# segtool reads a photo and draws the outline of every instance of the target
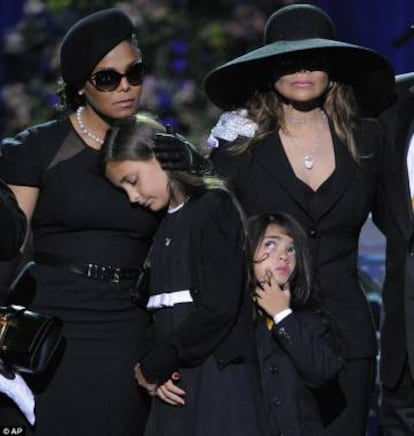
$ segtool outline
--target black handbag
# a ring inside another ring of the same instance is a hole
[[[58,318],[30,311],[24,307],[15,305],[9,305],[0,307],[0,358],[8,365],[21,372],[38,373],[42,371],[50,360],[61,340],[62,336],[62,323]]]

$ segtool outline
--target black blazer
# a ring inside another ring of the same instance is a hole
[[[284,434],[292,436],[321,436],[324,427],[321,416],[319,403],[316,397],[316,389],[332,380],[340,370],[342,365],[328,327],[317,314],[309,312],[294,312],[272,328],[268,330],[263,319],[259,318],[257,330],[257,340],[265,411],[270,424],[271,434]],[[329,402],[335,401],[340,393],[330,391]],[[322,413],[332,404],[326,404]]]
[[[350,358],[374,356],[377,351],[376,334],[371,312],[366,298],[359,284],[357,266],[358,242],[360,232],[374,201],[376,178],[376,150],[382,140],[382,131],[375,120],[363,120],[357,128],[356,135],[357,146],[362,156],[360,166],[354,161],[343,143],[333,134],[336,168],[334,173],[318,190],[315,197],[309,187],[296,177],[291,167],[278,136],[269,135],[258,142],[251,151],[237,156],[229,154],[224,146],[213,152],[212,159],[218,171],[228,179],[248,216],[259,213],[282,211],[293,215],[302,225],[308,234],[313,258],[315,277],[323,294],[326,306],[336,320],[345,345],[344,356]]]
[[[379,196],[379,208],[375,211],[374,218],[384,233],[387,240],[386,257],[386,275],[383,290],[383,296],[384,316],[381,337],[381,380],[388,387],[392,387],[397,383],[407,355],[411,373],[414,373],[414,298],[414,217],[411,205],[406,159],[410,138],[414,131],[414,88],[410,89],[388,110],[382,115],[381,119],[385,125],[387,136],[387,143],[384,149],[380,166],[382,175]]]

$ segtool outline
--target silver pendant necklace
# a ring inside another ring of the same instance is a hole
[[[309,155],[306,155],[304,158],[304,164],[307,169],[310,170],[314,167],[314,161],[313,156],[316,151],[316,148],[318,147],[315,146],[311,153],[313,154]]]
[[[312,124],[316,122],[321,122],[321,126],[319,130],[315,139],[315,142],[311,149],[309,153],[304,156],[303,161],[304,165],[307,170],[312,170],[315,165],[315,156],[320,145],[320,134],[326,125],[327,117],[324,111],[320,110],[320,112],[316,116],[309,120],[287,119],[293,124],[298,124],[303,125],[308,124]],[[288,137],[298,150],[302,149],[293,138],[293,135]]]

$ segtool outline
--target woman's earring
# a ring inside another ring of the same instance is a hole
[[[81,90],[78,90],[78,95],[82,96],[84,94],[84,90],[83,89],[79,89]]]

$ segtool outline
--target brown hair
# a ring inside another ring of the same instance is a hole
[[[269,87],[267,90],[257,90],[249,100],[246,105],[249,118],[258,124],[258,129],[254,137],[247,140],[238,140],[227,149],[232,154],[241,154],[249,150],[257,141],[270,134],[276,134],[279,129],[284,129],[285,125],[284,114],[282,108],[282,100],[277,92]],[[344,142],[355,161],[359,162],[359,157],[353,132],[357,115],[357,108],[353,91],[351,87],[341,83],[332,83],[323,98],[321,103],[321,107],[332,122],[334,130],[339,139]]]

